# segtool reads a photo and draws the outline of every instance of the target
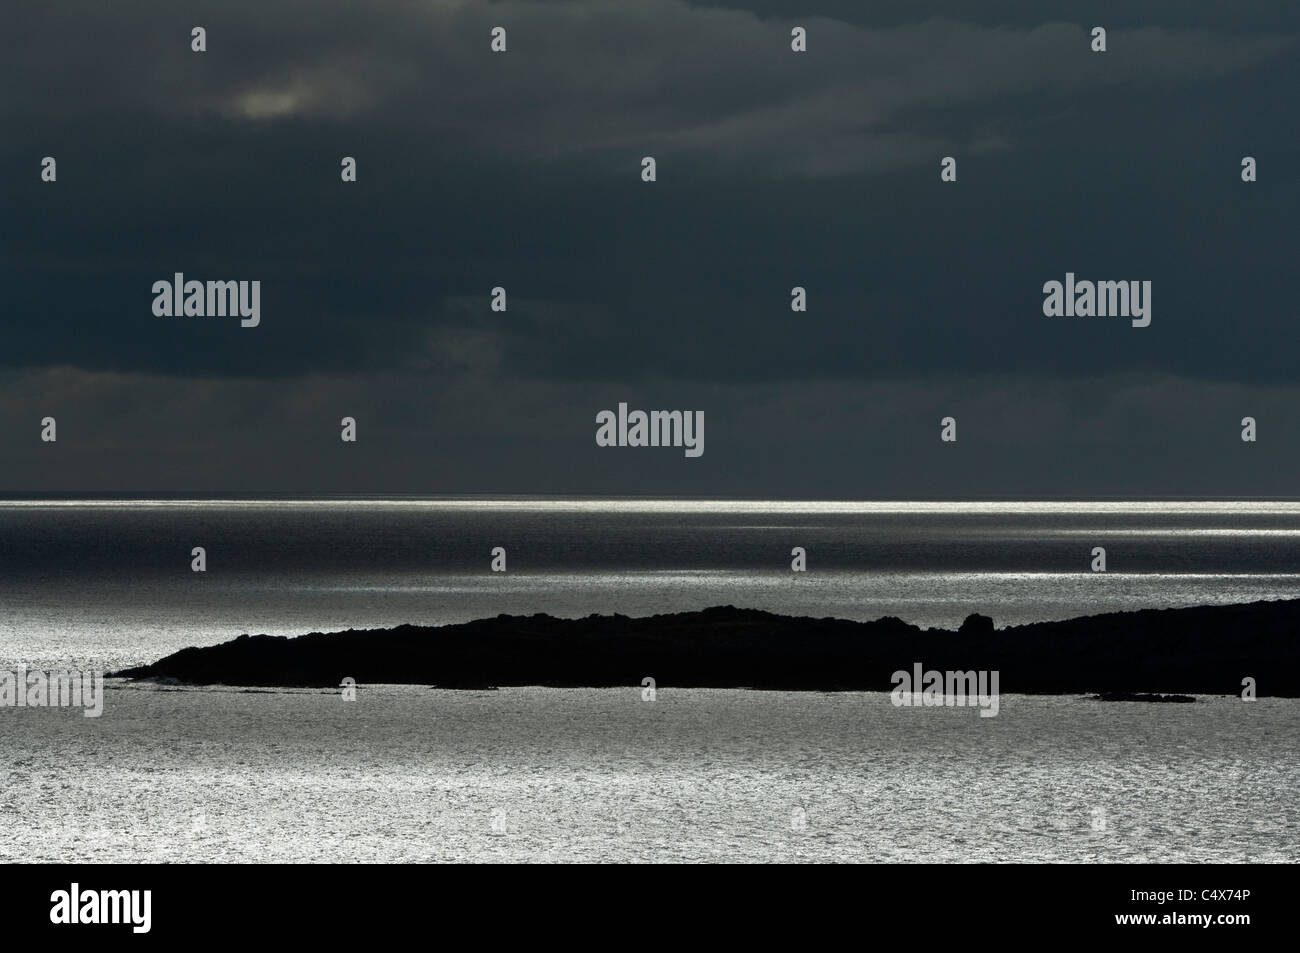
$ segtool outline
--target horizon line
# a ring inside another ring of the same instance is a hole
[[[656,495],[479,493],[475,494],[312,494],[241,492],[237,493],[167,492],[0,492],[0,506],[101,504],[176,505],[249,504],[388,505],[421,504],[460,506],[553,507],[645,506],[652,509],[698,509],[712,507],[744,509],[881,509],[885,508],[929,510],[959,507],[982,507],[997,510],[1091,507],[1114,509],[1179,507],[1194,508],[1217,507],[1300,506],[1300,496],[1150,496],[926,498],[888,497],[866,498],[833,497],[693,496]]]

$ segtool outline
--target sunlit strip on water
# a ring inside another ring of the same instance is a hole
[[[599,513],[692,513],[872,515],[877,514],[999,514],[1148,513],[1161,514],[1300,515],[1300,501],[1036,501],[782,501],[682,499],[632,499],[432,498],[361,498],[278,500],[205,499],[59,500],[0,500],[0,508],[152,508],[291,509],[329,508],[420,509],[459,511],[509,511]]]

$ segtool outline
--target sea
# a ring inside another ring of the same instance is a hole
[[[87,719],[78,708],[0,708],[0,861],[484,861],[1297,862],[1300,852],[1300,700],[1201,696],[1195,704],[1106,703],[1087,698],[1004,695],[996,718],[969,708],[894,707],[886,693],[799,693],[688,689],[543,689],[448,691],[409,685],[360,685],[352,702],[336,691],[151,685],[108,679],[102,716]],[[509,498],[268,500],[0,499],[0,668],[113,670],[252,632],[285,635],[544,612],[565,618],[616,612],[634,616],[728,604],[796,615],[867,620],[892,615],[923,626],[954,627],[973,611],[993,616],[996,626],[1130,609],[1231,603],[1300,597],[1300,502],[839,502]],[[806,552],[807,572],[790,570],[795,546]],[[496,548],[505,549],[506,572],[490,570]],[[191,571],[200,546],[207,571]]]

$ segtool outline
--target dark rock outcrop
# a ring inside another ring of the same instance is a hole
[[[1125,612],[994,629],[987,616],[971,616],[958,632],[919,628],[892,617],[871,622],[791,617],[728,606],[641,618],[595,615],[570,621],[545,615],[505,616],[440,627],[404,626],[295,637],[245,636],[216,646],[184,649],[155,663],[115,673],[129,678],[170,679],[189,684],[328,687],[349,676],[360,683],[400,683],[458,687],[538,685],[564,687],[632,686],[651,676],[659,686],[816,690],[891,690],[893,672],[920,663],[928,670],[998,670],[1003,693],[1081,694],[1110,692],[1240,694],[1244,677],[1256,678],[1258,695],[1300,696],[1300,599],[1239,605]]]
[[[994,621],[991,617],[979,614],[970,614],[962,623],[958,630],[958,635],[969,636],[988,636],[995,631]]]

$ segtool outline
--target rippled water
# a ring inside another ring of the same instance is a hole
[[[1300,861],[1300,700],[1203,698],[1193,705],[1106,703],[1071,697],[1004,696],[998,717],[980,719],[974,709],[893,708],[887,695],[661,690],[654,702],[643,701],[639,690],[508,689],[497,692],[456,692],[397,686],[362,687],[354,703],[335,695],[118,687],[110,692],[101,719],[66,710],[0,710],[0,860],[429,861],[433,860]]]
[[[813,694],[661,689],[656,702],[642,702],[640,689],[449,692],[399,686],[364,686],[353,704],[332,693],[172,690],[115,683],[97,720],[73,710],[0,709],[0,860],[1018,860],[1299,860],[1300,700],[1204,698],[1194,705],[1103,703],[1074,698],[1003,696],[998,717],[981,719],[974,709],[893,708],[885,694]],[[0,666],[115,668],[250,632],[282,634],[411,623],[439,624],[510,612],[647,614],[727,603],[796,614],[866,619],[892,614],[923,625],[955,625],[971,611],[992,613],[998,625],[1128,608],[1236,602],[1300,595],[1300,503],[1050,504],[852,504],[504,500],[374,501],[306,502],[0,502]],[[489,550],[507,547],[508,573],[489,573]],[[790,573],[790,549],[806,547],[810,572]],[[1107,547],[1109,572],[1089,572],[1092,547]],[[208,572],[190,572],[190,549],[207,548]]]

